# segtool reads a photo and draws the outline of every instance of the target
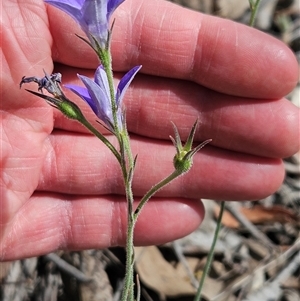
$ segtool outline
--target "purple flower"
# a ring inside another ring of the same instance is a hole
[[[103,50],[107,44],[109,29],[109,20],[112,14],[115,10],[124,0],[45,0],[45,2],[54,6],[60,9],[70,15],[74,19],[78,22],[82,29],[88,37],[91,43],[91,44],[95,46],[94,38]]]
[[[65,86],[75,93],[88,103],[88,104],[97,116],[107,125],[109,129],[113,131],[113,117],[110,93],[108,79],[105,70],[101,64],[97,69],[93,80],[85,76],[79,75],[78,76],[84,84],[86,88],[74,85],[67,85]],[[136,74],[142,66],[136,66],[126,73],[120,81],[117,88],[117,91],[115,91],[115,97],[117,112],[117,118],[118,126],[121,130],[123,128],[123,124],[122,103],[125,93],[128,87]]]

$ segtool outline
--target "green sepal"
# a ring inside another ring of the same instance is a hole
[[[66,98],[62,95],[61,94],[58,98],[48,96],[31,90],[25,89],[27,91],[37,96],[46,100],[50,105],[59,110],[67,117],[70,119],[81,121],[85,119],[80,109],[77,105]]]
[[[173,163],[175,170],[182,174],[188,171],[192,167],[193,161],[193,156],[202,148],[208,143],[212,141],[211,139],[206,140],[196,147],[192,149],[194,137],[198,123],[197,119],[190,132],[187,140],[184,146],[182,146],[182,144],[178,130],[176,126],[172,123],[174,128],[175,138],[174,140],[174,138],[170,136],[170,138],[174,145],[176,149],[176,154],[173,159]]]

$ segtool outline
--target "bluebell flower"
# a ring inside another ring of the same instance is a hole
[[[58,8],[70,15],[81,27],[89,39],[92,45],[95,46],[95,39],[101,48],[104,49],[107,45],[109,37],[109,20],[112,14],[115,10],[124,0],[45,0],[45,2]]]
[[[110,93],[109,85],[107,75],[102,65],[100,65],[97,69],[94,76],[94,80],[82,75],[78,75],[78,76],[86,87],[82,87],[74,85],[67,85],[65,86],[75,93],[88,103],[88,104],[101,121],[102,120],[108,128],[112,131],[114,131],[113,120],[112,103]],[[116,91],[114,91],[115,95],[115,100],[117,112],[117,118],[118,126],[121,130],[123,127],[123,121],[122,102],[126,91],[128,87],[138,71],[140,70],[141,66],[137,66],[133,68],[123,76],[118,85]]]

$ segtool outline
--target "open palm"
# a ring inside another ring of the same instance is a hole
[[[135,240],[137,244],[161,243],[185,235],[197,227],[203,218],[204,210],[199,198],[243,200],[262,198],[275,191],[281,183],[284,173],[281,159],[295,153],[299,148],[299,110],[283,98],[295,85],[297,78],[297,64],[291,52],[278,41],[259,32],[233,22],[202,15],[159,0],[148,1],[128,0],[117,10],[112,45],[114,72],[125,72],[135,65],[142,63],[143,67],[126,96],[126,114],[131,135],[133,152],[139,156],[133,189],[137,198],[141,197],[151,186],[172,171],[172,160],[174,149],[168,138],[172,131],[171,120],[178,126],[183,137],[187,136],[191,126],[198,117],[200,125],[196,137],[198,142],[212,137],[212,143],[197,154],[192,171],[165,188],[146,207],[138,223]],[[121,173],[115,159],[103,145],[76,123],[68,120],[43,101],[18,88],[22,76],[43,76],[43,68],[51,74],[55,62],[55,71],[63,72],[63,83],[78,82],[76,72],[92,76],[98,63],[94,54],[74,33],[83,34],[69,17],[39,1],[22,1],[18,3],[9,0],[3,2],[1,59],[2,63],[1,84],[1,226],[0,249],[1,259],[6,260],[42,254],[61,248],[77,249],[103,247],[124,244],[126,232],[126,210]],[[96,119],[85,104],[69,93],[69,98],[76,100],[90,120]]]

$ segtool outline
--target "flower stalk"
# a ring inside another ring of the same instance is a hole
[[[212,244],[209,253],[208,252],[208,257],[204,268],[202,276],[200,280],[198,289],[194,299],[194,301],[201,301],[201,294],[204,284],[206,278],[210,270],[210,269],[214,256],[215,247],[218,239],[222,223],[222,219],[225,207],[225,201],[222,201],[221,204],[215,231]]]
[[[198,124],[198,120],[194,123],[187,140],[183,146],[178,130],[174,124],[175,139],[170,137],[177,151],[173,159],[174,170],[165,178],[155,185],[143,196],[135,210],[133,206],[134,200],[132,184],[137,157],[132,154],[129,134],[127,130],[125,112],[123,108],[123,99],[127,89],[142,66],[135,66],[122,77],[116,88],[114,84],[110,46],[113,25],[109,27],[110,18],[115,9],[126,0],[45,0],[45,2],[64,11],[77,21],[87,38],[77,36],[93,48],[101,63],[96,70],[93,79],[77,74],[85,87],[68,84],[64,86],[72,91],[87,103],[106,129],[110,131],[118,140],[118,151],[107,138],[88,122],[77,105],[66,98],[60,86],[61,80],[61,75],[57,73],[40,78],[36,77],[23,77],[20,85],[31,82],[37,83],[39,93],[29,90],[29,92],[44,99],[52,106],[59,110],[67,117],[78,121],[107,146],[116,158],[120,166],[124,182],[127,205],[127,214],[126,271],[122,296],[122,301],[134,301],[134,232],[136,224],[142,210],[151,197],[168,184],[178,177],[189,171],[192,166],[194,155],[211,140],[207,140],[193,148],[194,137]],[[47,92],[53,96],[44,95],[43,90]]]
[[[224,200],[221,204],[220,210],[214,235],[212,245],[208,254],[207,262],[206,262],[201,279],[200,280],[198,289],[194,299],[194,301],[201,301],[201,294],[204,284],[206,278],[210,270],[210,269],[214,255],[215,248],[219,234],[221,228],[221,224],[225,207],[225,202]],[[250,27],[254,27],[255,20],[260,2],[262,1],[260,0],[248,0],[249,2],[251,14],[250,17],[249,25]]]
[[[160,190],[178,177],[189,171],[192,165],[193,157],[196,153],[198,151],[208,143],[212,140],[210,139],[205,141],[193,149],[192,146],[195,132],[198,124],[198,119],[194,124],[192,128],[188,139],[185,145],[183,147],[181,141],[177,128],[173,124],[175,133],[176,140],[172,138],[172,140],[177,150],[177,152],[173,160],[174,167],[174,171],[168,176],[152,187],[144,196],[139,203],[137,207],[133,213],[132,206],[128,209],[128,218],[127,241],[126,245],[127,255],[126,265],[128,269],[126,269],[126,273],[124,283],[124,288],[121,301],[134,301],[133,289],[133,285],[134,253],[134,248],[133,250],[134,243],[133,239],[135,226],[139,216],[142,210],[150,198],[156,194]],[[178,164],[179,160],[181,164]],[[182,168],[183,165],[186,168]]]
[[[249,2],[250,10],[251,12],[250,17],[249,26],[253,27],[255,22],[256,17],[261,0],[248,0]]]

